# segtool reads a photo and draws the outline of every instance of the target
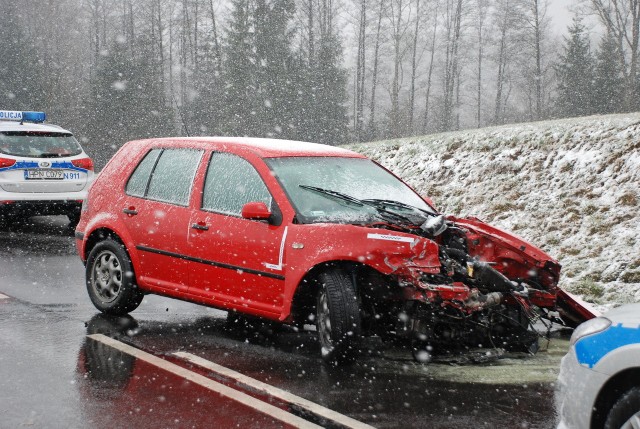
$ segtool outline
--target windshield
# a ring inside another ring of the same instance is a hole
[[[267,159],[266,161],[285,190],[298,214],[298,220],[303,223],[322,222],[334,222],[357,223],[381,220],[380,211],[368,204],[361,204],[349,200],[346,196],[359,200],[368,200],[395,201],[433,214],[433,211],[411,188],[387,171],[369,159],[333,157],[285,157]],[[408,209],[399,206],[386,207],[403,214]],[[342,197],[325,192],[320,192],[310,188],[319,188],[344,195]]]
[[[0,133],[0,153],[8,155],[29,157],[36,158],[50,158],[71,156],[81,154],[82,150],[76,139],[70,133],[56,133],[24,132],[4,132]]]

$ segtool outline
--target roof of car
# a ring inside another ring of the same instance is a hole
[[[294,156],[331,156],[346,157],[365,158],[365,156],[349,150],[334,146],[322,144],[288,140],[242,137],[176,137],[172,138],[167,138],[153,139],[153,141],[170,142],[200,143],[206,146],[213,145],[221,148],[230,146],[236,149],[250,150],[260,157],[264,158]]]
[[[56,125],[50,124],[32,123],[26,122],[21,124],[20,122],[14,121],[6,121],[0,120],[0,132],[5,131],[15,131],[38,132],[46,132],[67,133],[71,134],[71,132],[60,127]]]

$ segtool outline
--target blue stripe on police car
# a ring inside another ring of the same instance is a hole
[[[607,354],[621,347],[632,344],[640,343],[640,327],[626,327],[621,324],[618,324],[598,333],[584,337],[577,341],[575,345],[575,350],[578,362],[582,365],[592,368]]]

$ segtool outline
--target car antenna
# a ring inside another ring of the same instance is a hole
[[[175,97],[175,93],[174,95],[172,91],[172,98],[177,110],[183,127],[185,131],[187,137],[190,137],[190,134],[188,128],[184,119],[184,117]]]

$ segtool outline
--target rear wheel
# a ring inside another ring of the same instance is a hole
[[[640,429],[640,387],[635,387],[624,394],[613,406],[608,415],[604,428],[607,429]]]
[[[359,305],[352,280],[348,274],[342,270],[335,269],[324,272],[319,276],[320,286],[317,299],[316,314],[317,328],[323,359],[329,363],[336,364],[351,362],[357,357],[360,348],[361,330],[361,323]]]
[[[86,284],[89,296],[95,307],[106,314],[117,315],[124,315],[137,308],[143,299],[143,293],[136,287],[131,261],[123,245],[108,237],[96,245],[89,254],[86,266]]]

